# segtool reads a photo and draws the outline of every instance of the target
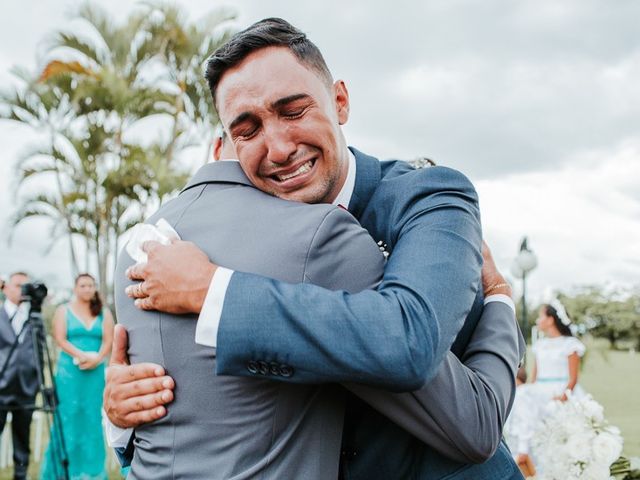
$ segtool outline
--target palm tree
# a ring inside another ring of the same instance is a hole
[[[218,121],[203,74],[203,61],[231,34],[227,23],[236,15],[222,8],[198,23],[189,24],[176,7],[146,5],[121,24],[117,24],[100,8],[86,4],[79,8],[76,18],[85,24],[85,35],[72,31],[59,31],[49,39],[49,60],[37,78],[17,71],[23,85],[0,100],[9,109],[4,118],[20,122],[49,135],[45,144],[25,153],[20,160],[16,192],[20,194],[20,206],[14,216],[14,225],[35,216],[53,219],[50,247],[65,234],[68,239],[73,272],[78,273],[80,258],[76,243],[80,237],[85,243],[85,271],[95,259],[102,292],[107,293],[119,237],[129,228],[143,219],[150,208],[183,185],[188,176],[178,163],[179,153],[196,142],[211,142],[213,127]],[[170,134],[164,138],[154,138],[143,146],[129,138],[131,129],[140,121],[154,116],[169,118],[171,122]],[[55,178],[48,190],[32,193],[28,188],[32,178]]]
[[[100,284],[106,287],[110,276],[109,265],[121,234],[144,217],[149,204],[156,205],[167,195],[184,184],[188,174],[176,163],[179,152],[195,143],[191,130],[203,131],[206,123],[209,143],[213,126],[218,120],[202,75],[201,66],[205,56],[227,38],[228,32],[213,27],[234,17],[228,13],[219,13],[209,17],[202,27],[185,25],[178,8],[146,6],[144,10],[131,15],[123,25],[117,25],[100,9],[86,4],[78,10],[78,16],[94,33],[92,40],[72,32],[58,32],[51,41],[50,53],[54,58],[43,70],[40,81],[69,92],[71,104],[77,117],[84,120],[84,136],[70,139],[87,176],[86,236],[96,257]],[[127,132],[138,121],[155,115],[168,116],[172,122],[171,132],[166,141],[157,139],[145,148],[125,140]],[[145,78],[160,65],[165,82],[152,82]],[[72,61],[61,54],[63,50],[74,54]],[[174,88],[166,88],[167,78]]]
[[[190,24],[183,13],[177,6],[168,4],[152,5],[147,4],[144,14],[145,20],[144,29],[150,33],[150,44],[149,49],[155,52],[154,58],[159,59],[164,66],[164,78],[172,84],[177,92],[172,112],[173,120],[172,141],[178,142],[188,131],[190,126],[194,126],[199,140],[207,143],[206,159],[210,158],[214,128],[220,121],[212,101],[207,83],[204,77],[204,63],[211,53],[227,41],[234,32],[230,24],[236,17],[236,12],[228,8],[218,8],[196,23]],[[166,153],[171,159],[175,146],[169,142]]]
[[[72,197],[64,194],[62,186],[65,171],[69,166],[64,155],[56,148],[56,144],[61,138],[60,129],[69,129],[75,117],[69,103],[69,97],[61,88],[39,85],[26,70],[14,69],[13,73],[20,81],[21,85],[13,92],[0,94],[0,105],[4,106],[6,111],[0,117],[27,125],[37,132],[44,132],[47,138],[45,146],[36,148],[24,155],[18,165],[18,182],[15,193],[30,179],[37,175],[46,174],[52,175],[57,187],[53,193],[45,193],[39,192],[31,193],[22,199],[22,204],[11,220],[14,227],[25,219],[37,216],[49,217],[54,221],[49,243],[46,249],[50,250],[63,235],[67,233],[72,271],[74,275],[78,273],[78,257],[73,239],[79,232],[73,222]]]

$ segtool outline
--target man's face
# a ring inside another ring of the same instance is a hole
[[[226,72],[219,83],[216,95],[219,115],[228,133],[244,172],[256,187],[277,197],[308,203],[330,203],[335,199],[345,181],[348,167],[348,151],[340,127],[348,118],[348,93],[342,80],[330,86],[314,71],[301,64],[289,50],[283,47],[268,47],[252,53],[242,63]]]
[[[28,282],[28,277],[24,275],[18,274],[10,277],[5,286],[3,291],[7,299],[16,305],[20,303],[21,299],[21,285]]]

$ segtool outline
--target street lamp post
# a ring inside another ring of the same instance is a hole
[[[529,335],[529,326],[527,314],[526,299],[526,277],[537,265],[537,259],[534,253],[528,246],[528,240],[525,236],[521,242],[519,253],[514,260],[511,269],[511,271],[514,276],[522,279],[522,321],[525,338]]]

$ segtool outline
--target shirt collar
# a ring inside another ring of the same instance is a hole
[[[5,311],[10,318],[16,313],[18,309],[18,305],[14,304],[14,303],[7,299],[5,299],[4,303],[4,307]]]
[[[348,170],[346,180],[336,198],[332,203],[334,205],[341,205],[345,208],[348,208],[355,188],[356,164],[356,160],[354,154],[348,149]]]

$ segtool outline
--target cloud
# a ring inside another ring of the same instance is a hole
[[[528,235],[531,247],[539,257],[539,266],[531,275],[531,286],[534,292],[542,292],[546,288],[566,288],[581,284],[603,284],[632,285],[637,283],[640,264],[640,198],[633,187],[640,176],[640,141],[623,143],[610,151],[591,152],[575,158],[572,164],[559,169],[510,175],[499,179],[477,181],[476,185],[480,194],[485,235],[495,252],[499,266],[503,271],[508,272],[522,236]]]

